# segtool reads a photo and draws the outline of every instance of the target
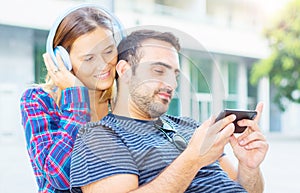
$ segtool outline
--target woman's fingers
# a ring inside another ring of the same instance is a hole
[[[43,57],[46,68],[50,75],[51,76],[55,74],[58,70],[58,69],[55,65],[50,56],[48,53],[44,53],[46,54],[43,54]]]

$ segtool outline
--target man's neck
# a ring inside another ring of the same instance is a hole
[[[122,97],[118,96],[117,99],[115,106],[115,107],[112,112],[116,115],[127,117],[140,120],[147,120],[147,121],[151,120],[155,120],[158,118],[154,118],[150,116],[146,113],[142,111],[136,106],[134,102],[129,99],[128,97]],[[119,100],[122,99],[124,100]],[[123,99],[125,98],[125,100]]]
[[[137,110],[130,109],[130,107],[124,103],[122,104],[122,103],[118,105],[117,103],[112,113],[114,113],[113,114],[125,117],[127,117],[140,120],[145,120],[149,121],[151,120],[155,120],[158,118],[152,118],[146,115],[142,112]]]

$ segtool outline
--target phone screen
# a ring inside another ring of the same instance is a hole
[[[237,121],[244,119],[249,119],[253,120],[256,117],[257,113],[255,110],[247,110],[229,109],[225,109],[217,116],[216,121],[216,122],[225,117],[231,114],[235,114],[236,116],[236,120],[233,122],[235,126],[235,130],[234,133],[240,133],[244,132],[244,130],[248,127],[242,127],[238,126]]]

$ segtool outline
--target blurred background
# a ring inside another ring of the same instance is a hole
[[[157,26],[165,26],[171,28],[179,36],[183,46],[180,57],[182,73],[178,90],[169,110],[169,114],[190,116],[201,122],[224,108],[254,109],[258,101],[264,101],[264,110],[260,125],[270,144],[270,150],[262,167],[265,180],[267,193],[300,192],[299,176],[300,170],[296,163],[300,163],[300,131],[298,120],[300,113],[300,42],[300,0],[294,0],[194,0],[100,0],[96,1],[72,0],[11,0],[3,2],[0,8],[0,147],[0,193],[14,193],[19,192],[26,193],[37,192],[35,181],[27,154],[20,117],[19,102],[21,93],[31,84],[42,82],[46,73],[42,57],[46,49],[46,39],[50,28],[58,16],[71,6],[82,3],[96,3],[113,12],[121,21],[125,29],[146,26],[151,29]],[[228,154],[233,154],[228,147]]]

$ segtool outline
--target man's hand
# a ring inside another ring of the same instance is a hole
[[[231,115],[226,117],[215,123],[214,119],[207,120],[198,128],[196,130],[190,141],[189,146],[188,144],[187,150],[195,151],[193,155],[198,155],[199,160],[200,168],[210,164],[217,160],[222,155],[225,146],[229,141],[234,131],[234,125],[232,122],[236,119],[236,115]]]
[[[79,86],[84,86],[82,82],[73,74],[69,71],[67,69],[63,63],[59,55],[56,57],[59,65],[58,67],[55,65],[50,56],[48,53],[44,53],[46,54],[43,54],[44,63],[45,63],[48,73],[51,78],[56,86],[63,90],[70,87]]]
[[[240,166],[246,167],[250,169],[253,169],[258,168],[261,163],[264,159],[266,155],[268,148],[268,144],[258,125],[259,120],[261,116],[263,105],[262,103],[259,103],[256,108],[256,110],[258,113],[254,120],[249,120],[245,119],[240,121],[238,121],[239,126],[247,126],[247,128],[239,137],[235,137],[233,134],[231,138],[230,139],[230,143],[233,149],[235,155],[239,161]]]

